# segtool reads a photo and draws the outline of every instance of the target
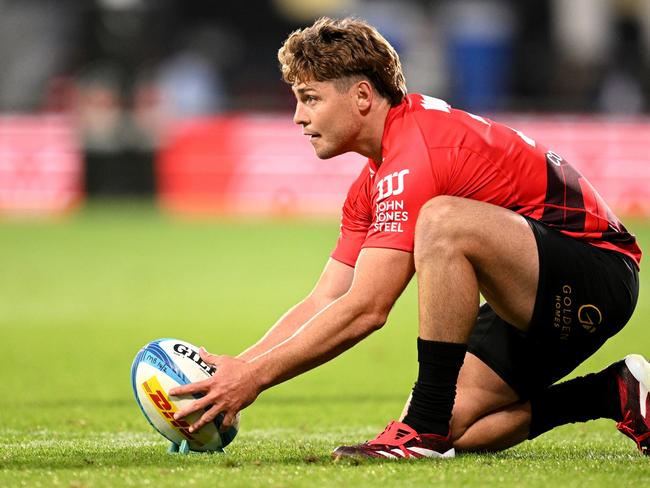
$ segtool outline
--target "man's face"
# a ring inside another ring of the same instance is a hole
[[[303,126],[303,134],[307,135],[319,158],[326,159],[354,150],[356,138],[359,134],[361,121],[357,108],[352,87],[342,93],[332,81],[319,82],[315,81],[297,83],[291,86],[297,101],[296,110],[293,119],[295,123]]]

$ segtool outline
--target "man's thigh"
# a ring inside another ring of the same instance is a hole
[[[481,293],[497,312],[510,323],[523,330],[527,329],[533,312],[538,282],[539,269],[538,248],[534,234],[525,217],[511,210],[488,203],[465,198],[446,196],[438,196],[427,202],[420,212],[415,237],[416,268],[418,252],[435,242],[444,250],[459,252],[471,263]],[[436,249],[436,256],[444,256],[440,249]]]

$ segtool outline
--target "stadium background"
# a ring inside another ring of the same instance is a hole
[[[278,75],[276,52],[288,33],[322,15],[360,15],[375,24],[397,48],[402,59],[410,91],[433,95],[469,111],[496,116],[552,147],[588,175],[613,206],[624,213],[648,211],[650,166],[644,144],[650,139],[644,114],[650,109],[650,6],[648,0],[456,1],[282,0],[243,2],[198,2],[130,0],[73,1],[3,0],[0,9],[0,208],[12,212],[67,209],[97,197],[143,196],[155,199],[167,209],[185,211],[320,214],[336,215],[342,194],[363,161],[353,154],[320,164],[291,122],[292,95]]]
[[[212,480],[214,466],[227,472],[232,486],[343,484],[440,482],[491,485],[518,484],[525,475],[529,485],[632,485],[647,480],[647,466],[640,463],[631,445],[606,422],[566,427],[498,457],[466,457],[431,474],[391,467],[332,468],[326,456],[333,445],[370,437],[400,410],[415,373],[414,342],[417,313],[413,286],[402,296],[385,328],[336,361],[264,394],[244,415],[241,436],[233,443],[230,460],[195,458],[181,461],[164,456],[164,442],[146,425],[132,398],[127,373],[139,346],[156,337],[178,336],[217,352],[235,354],[258,338],[278,316],[310,290],[336,239],[338,214],[346,189],[364,161],[352,154],[321,162],[291,120],[293,97],[279,75],[275,53],[288,33],[322,15],[356,15],[374,23],[400,52],[410,90],[442,98],[458,107],[505,122],[557,151],[586,174],[647,249],[650,239],[650,0],[459,0],[453,1],[291,0],[220,2],[165,0],[0,0],[0,335],[4,347],[0,365],[6,397],[0,411],[0,485],[95,486],[177,484],[180,476],[200,482]],[[627,328],[577,371],[599,369],[632,351],[650,354],[649,305],[644,274],[638,311]]]

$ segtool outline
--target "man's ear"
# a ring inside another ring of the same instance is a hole
[[[369,81],[365,80],[360,80],[355,84],[354,93],[356,103],[359,110],[362,114],[366,114],[370,109],[372,105],[374,96],[374,91],[372,86]]]

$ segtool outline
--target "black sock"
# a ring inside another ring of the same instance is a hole
[[[602,371],[575,378],[559,384],[553,385],[539,393],[531,396],[531,420],[528,439],[532,439],[558,426],[575,422],[583,422],[599,418],[608,418],[620,422],[622,418],[618,386],[613,366]]]
[[[450,343],[424,340],[417,338],[419,370],[418,379],[413,389],[411,401],[404,422],[419,433],[431,433],[446,436],[449,431],[449,423],[456,393],[456,387],[459,371],[463,363],[467,347],[465,344]]]

